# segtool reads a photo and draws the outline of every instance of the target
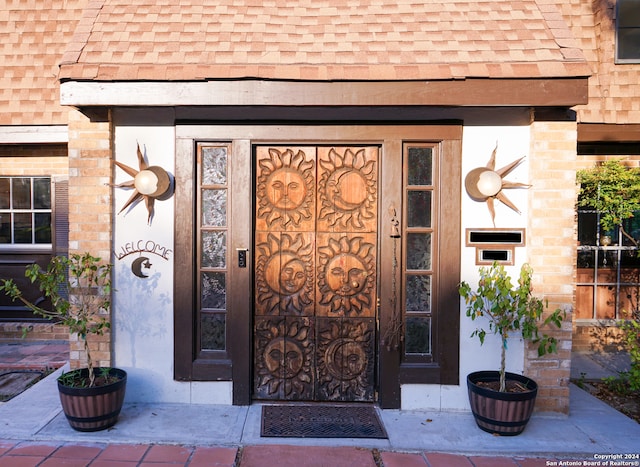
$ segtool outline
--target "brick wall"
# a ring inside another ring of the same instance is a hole
[[[24,339],[31,341],[67,341],[69,337],[69,331],[67,327],[50,323],[7,322],[5,323],[0,323],[0,341],[22,341],[23,337],[23,331],[26,326],[28,333]]]
[[[624,334],[619,327],[607,325],[603,323],[594,323],[592,324],[582,324],[574,326],[573,339],[573,350],[579,352],[617,352],[626,350],[624,339]]]
[[[67,149],[67,144],[53,144],[49,145],[43,144],[25,145],[19,144],[15,145],[0,145],[0,176],[63,176],[68,174]]]
[[[577,126],[575,122],[535,121],[531,124],[532,134],[529,162],[530,168],[529,213],[527,237],[529,246],[528,260],[534,271],[534,294],[548,301],[550,311],[560,307],[568,312],[560,330],[554,328],[546,331],[559,339],[558,353],[539,358],[535,346],[530,345],[525,354],[525,374],[537,381],[539,386],[536,410],[569,413],[569,383],[571,363],[572,329],[572,312],[574,304],[574,292],[577,239],[575,217],[576,188],[575,175]]]
[[[108,261],[111,257],[112,217],[112,190],[110,186],[112,170],[111,165],[111,153],[112,149],[111,126],[108,122],[93,122],[78,111],[70,110],[69,117],[69,246],[70,253],[80,253],[89,252]],[[109,332],[102,336],[90,336],[92,356],[96,366],[111,366],[111,337]],[[76,336],[70,336],[70,358],[72,368],[84,367],[84,349],[82,341]]]

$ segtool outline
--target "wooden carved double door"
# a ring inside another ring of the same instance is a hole
[[[255,271],[253,347],[254,351],[253,391],[255,399],[298,401],[371,401],[375,400],[377,284],[377,246],[379,146],[289,146],[256,146],[256,193],[254,263]]]

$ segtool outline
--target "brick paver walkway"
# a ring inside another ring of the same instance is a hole
[[[0,440],[0,465],[4,467],[26,467],[31,466],[54,467],[79,467],[83,466],[100,467],[175,467],[179,466],[200,467],[322,467],[326,466],[337,467],[539,467],[551,465],[559,459],[486,456],[469,456],[441,453],[411,453],[389,452],[353,447],[318,447],[282,445],[255,445],[242,448],[227,447],[161,445],[37,442]]]

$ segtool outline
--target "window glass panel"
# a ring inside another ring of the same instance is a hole
[[[431,270],[431,233],[410,233],[407,237],[406,259],[407,269],[414,270]]]
[[[597,263],[600,270],[607,269],[615,269],[617,262],[617,255],[618,257],[617,251],[608,249],[610,250],[600,250],[596,252]]]
[[[35,243],[40,244],[46,244],[51,243],[51,213],[34,213],[35,227]]]
[[[203,226],[226,226],[227,199],[227,189],[205,189],[202,193],[202,222]]]
[[[11,213],[0,213],[0,244],[11,244]]]
[[[578,252],[578,268],[593,268],[595,263],[595,251],[591,250],[582,250]]]
[[[202,231],[202,253],[201,266],[207,268],[224,268],[226,265],[226,232],[212,231]]]
[[[617,58],[621,60],[640,59],[640,28],[628,28],[624,29],[619,29],[617,39],[618,53]]]
[[[423,185],[432,185],[432,148],[420,147],[410,147],[408,150],[408,185],[418,186]]]
[[[640,0],[618,0],[618,13],[617,18],[619,27],[640,27]]]
[[[409,191],[407,197],[408,227],[431,227],[431,208],[432,191]]]
[[[640,211],[634,211],[634,217],[627,219],[623,221],[623,226],[626,233],[631,236],[635,240],[636,244],[640,244]],[[635,246],[631,240],[623,235],[623,245],[628,246]]]
[[[0,178],[0,209],[10,209],[10,178]]]
[[[406,354],[431,354],[431,319],[428,317],[407,317],[406,322],[405,351]]]
[[[406,292],[406,312],[430,312],[431,308],[431,276],[413,275],[407,275]]]
[[[625,250],[621,252],[620,265],[623,268],[633,268],[629,270],[636,272],[640,270],[640,258],[636,249],[631,250]],[[627,282],[624,278],[625,274],[623,269],[621,273],[621,282]]]
[[[226,340],[226,314],[221,314],[203,313],[201,317],[201,350],[225,350]]]
[[[596,245],[597,235],[597,215],[595,211],[578,211],[578,238],[580,245],[586,246],[589,245]]]
[[[32,215],[29,213],[14,213],[14,243],[18,243],[22,244],[27,243],[32,243]]]
[[[51,184],[50,179],[46,178],[35,178],[34,181],[34,209],[51,209]]]
[[[225,185],[227,180],[227,147],[205,147],[202,149],[203,167],[203,172],[202,176],[203,180],[203,185]]]
[[[616,39],[616,59],[623,61],[631,61],[635,62],[640,61],[640,0],[617,0],[616,28],[617,32]]]
[[[201,276],[201,307],[204,309],[215,309],[222,310],[226,309],[226,280],[225,273],[221,272],[203,272]]]
[[[12,180],[13,190],[13,209],[31,209],[31,180],[28,178],[15,178]]]

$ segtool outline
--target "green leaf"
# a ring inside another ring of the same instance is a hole
[[[533,295],[532,278],[533,271],[529,264],[523,265],[516,285],[513,284],[511,277],[507,275],[504,266],[494,262],[491,267],[483,267],[479,269],[480,277],[476,291],[467,282],[461,282],[458,288],[459,293],[464,299],[467,316],[474,320],[482,318],[486,320],[489,332],[499,335],[503,341],[502,353],[507,351],[507,341],[513,332],[521,332],[523,338],[531,340],[538,344],[538,352],[539,356],[556,351],[556,339],[546,335],[539,339],[539,326],[552,324],[560,328],[565,313],[558,308],[540,323],[546,303]],[[488,331],[480,327],[472,333],[472,337],[477,336],[483,345]],[[504,364],[501,364],[501,375],[505,372]]]

